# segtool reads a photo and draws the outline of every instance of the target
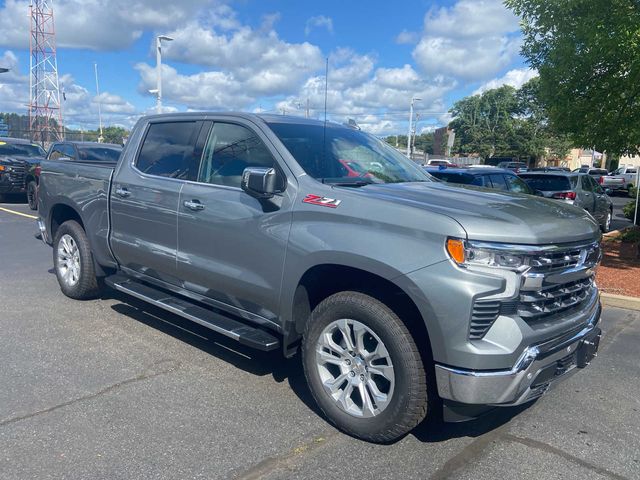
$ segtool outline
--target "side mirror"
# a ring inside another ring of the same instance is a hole
[[[277,178],[278,176],[275,168],[253,167],[244,168],[241,181],[241,188],[248,194],[256,198],[271,198],[277,191]]]

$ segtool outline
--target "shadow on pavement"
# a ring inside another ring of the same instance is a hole
[[[26,204],[28,203],[27,199],[26,194],[3,194],[0,203],[7,204]]]
[[[271,375],[278,384],[286,380],[294,393],[309,409],[319,416],[324,417],[314,401],[306,383],[299,354],[289,359],[284,358],[280,349],[270,352],[261,352],[242,345],[195,323],[112,289],[107,289],[101,299],[112,299],[120,302],[110,307],[116,312],[126,316],[173,337],[254,375],[259,376]],[[452,438],[481,436],[503,425],[532,404],[528,404],[524,406],[511,408],[497,408],[477,419],[460,423],[443,423],[440,411],[431,414],[409,434],[424,443],[442,442]],[[439,410],[438,404],[435,410]]]

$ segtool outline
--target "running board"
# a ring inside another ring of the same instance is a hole
[[[233,339],[244,345],[263,351],[269,351],[277,349],[280,345],[278,338],[265,331],[252,327],[241,322],[191,303],[187,300],[140,282],[131,278],[117,274],[106,278],[105,283],[115,289],[199,324],[220,334]]]

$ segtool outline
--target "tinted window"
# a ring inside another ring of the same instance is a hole
[[[635,169],[627,169],[626,173],[629,174],[636,174],[637,172],[637,170]]]
[[[222,123],[215,123],[209,134],[204,150],[203,157],[198,175],[198,181],[207,183],[237,187],[240,187],[242,174],[246,167],[265,167],[269,168],[274,166],[274,160],[270,152],[255,133],[247,128],[238,125]]]
[[[593,186],[591,177],[587,176],[582,176],[581,178],[581,182],[582,190],[585,191],[589,192],[594,190],[594,186]]]
[[[510,191],[518,193],[532,194],[532,191],[525,182],[518,177],[514,175],[505,175],[504,177],[508,185]]]
[[[78,156],[80,161],[84,161],[107,162],[112,163],[118,160],[121,150],[113,147],[103,147],[99,146],[91,147],[86,147],[78,147]]]
[[[73,145],[69,144],[61,144],[59,148],[63,156],[67,157],[71,159],[75,159],[75,149]]]
[[[431,175],[448,183],[467,184],[472,184],[474,181],[474,176],[468,174],[451,172],[443,171],[432,171]]]
[[[60,150],[61,145],[55,144],[51,147],[51,150],[48,158],[52,160],[56,160],[60,158],[62,156],[62,152]]]
[[[493,188],[487,176],[480,175],[475,177],[472,183],[474,185],[481,186],[489,188]]]
[[[508,190],[508,187],[503,175],[501,174],[493,174],[488,176],[494,189],[503,190]]]
[[[148,130],[135,166],[141,171],[147,174],[180,179],[192,179],[196,174],[199,158],[194,157],[194,147],[198,130],[198,122],[169,122],[151,124]]]
[[[422,170],[418,165],[411,161],[384,142],[364,132],[350,128],[329,124],[324,129],[322,124],[298,124],[269,122],[270,127],[307,174],[326,183],[390,183],[432,181],[432,177]],[[366,173],[356,177],[352,176],[353,169],[344,167],[343,161],[357,163]]]
[[[531,175],[529,176],[525,175],[521,177],[533,190],[548,191],[565,191],[572,190],[568,177],[556,175]]]
[[[29,157],[46,156],[46,154],[42,148],[38,145],[26,144],[13,144],[0,141],[0,156],[25,156]]]

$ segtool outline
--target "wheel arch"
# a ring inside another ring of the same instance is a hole
[[[425,361],[432,362],[431,340],[424,317],[417,303],[405,286],[400,286],[394,278],[407,279],[398,272],[397,277],[384,275],[390,272],[385,268],[378,271],[366,270],[352,265],[341,263],[320,263],[309,267],[300,276],[294,287],[294,292],[290,301],[290,309],[287,322],[283,326],[284,334],[284,351],[287,356],[291,356],[296,350],[311,312],[322,300],[335,293],[342,291],[357,291],[374,297],[389,307],[406,325],[419,347]]]

